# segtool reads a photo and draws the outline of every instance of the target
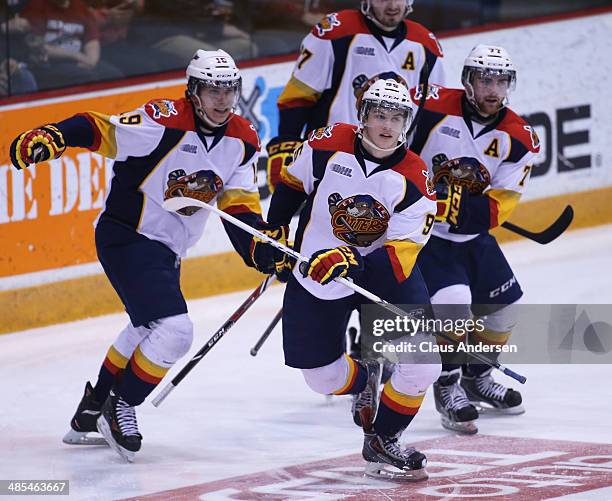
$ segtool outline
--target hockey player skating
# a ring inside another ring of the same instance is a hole
[[[517,204],[526,187],[534,159],[539,150],[539,141],[533,129],[507,106],[508,98],[516,83],[516,70],[506,50],[497,46],[478,45],[470,53],[465,61],[462,74],[463,89],[431,88],[411,147],[427,164],[435,183],[438,200],[438,211],[431,239],[417,261],[427,284],[436,315],[443,318],[463,319],[484,315],[484,331],[469,333],[468,340],[471,344],[503,345],[507,343],[511,331],[517,320],[516,304],[522,295],[522,291],[496,240],[489,232],[507,219]],[[477,407],[507,414],[519,414],[524,412],[520,393],[494,381],[489,365],[469,364],[462,369],[458,364],[444,363],[441,376],[434,386],[435,401],[444,427],[464,433],[477,433],[474,421],[479,416]],[[458,341],[466,341],[464,334],[455,336]],[[447,354],[442,354],[442,362],[450,362]]]
[[[188,351],[192,342],[193,328],[179,284],[180,258],[202,235],[209,212],[188,207],[180,215],[168,212],[161,207],[163,200],[177,196],[185,196],[212,203],[278,240],[285,240],[287,228],[267,226],[262,219],[254,173],[260,147],[256,131],[249,122],[233,113],[241,92],[241,75],[231,56],[222,50],[211,51],[197,50],[187,69],[186,97],[178,100],[161,99],[152,101],[132,112],[109,116],[94,112],[81,113],[55,124],[45,125],[23,133],[12,142],[10,153],[14,167],[25,168],[30,164],[59,157],[67,147],[83,147],[114,159],[113,173],[104,208],[97,220],[95,232],[97,254],[107,276],[125,306],[130,322],[107,351],[95,387],[88,383],[63,442],[74,444],[100,443],[101,439],[87,436],[97,429],[120,455],[131,462],[141,446],[142,437],[138,428],[135,410],[153,390],[176,361]],[[247,264],[270,274],[285,261],[283,254],[233,226],[226,224],[225,229],[233,245]]]
[[[278,100],[279,118],[278,136],[270,140],[267,146],[268,156],[268,179],[271,191],[279,181],[282,164],[289,165],[294,150],[312,130],[339,122],[357,125],[358,119],[355,103],[365,84],[376,75],[394,74],[403,77],[410,87],[415,87],[427,77],[432,84],[445,85],[441,61],[442,51],[434,35],[421,24],[405,19],[412,11],[413,0],[361,0],[360,9],[346,10],[329,14],[321,20],[303,40],[300,54],[289,80]]]
[[[362,300],[346,287],[333,281],[337,277],[347,277],[386,300],[398,304],[429,304],[429,295],[414,260],[428,239],[436,209],[434,194],[429,188],[426,167],[421,160],[404,146],[406,132],[412,119],[413,108],[407,88],[393,79],[376,81],[364,94],[359,107],[360,126],[338,124],[316,130],[296,152],[295,162],[282,170],[282,179],[273,195],[268,215],[269,224],[286,224],[304,201],[295,241],[296,250],[312,257],[305,267],[295,268],[288,281],[283,304],[283,345],[286,365],[301,369],[307,385],[316,392],[328,395],[360,394],[362,424],[365,431],[363,454],[369,475],[412,480],[426,478],[424,455],[413,448],[400,446],[399,437],[418,411],[428,387],[440,374],[439,356],[431,353],[422,364],[398,363],[379,396],[380,369],[377,363],[362,363],[344,353],[344,338],[350,313]]]

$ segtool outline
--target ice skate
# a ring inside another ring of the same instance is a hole
[[[103,437],[98,435],[98,431],[96,427],[96,420],[100,417],[102,404],[96,400],[93,388],[88,381],[85,387],[84,394],[70,423],[70,429],[64,436],[62,440],[64,443],[72,445],[108,445],[106,441]],[[90,435],[90,433],[95,433],[95,435]]]
[[[366,462],[365,475],[371,477],[381,479],[412,482],[427,479],[428,475],[425,468],[427,463],[426,456],[412,447],[402,448],[399,443],[401,432],[392,437],[377,434],[373,432],[365,433],[362,454]]]
[[[102,407],[101,415],[97,422],[98,431],[103,435],[110,446],[123,458],[129,462],[133,461],[136,453],[141,447],[142,435],[139,433],[135,410],[135,408],[126,403],[121,397],[117,395],[111,390],[110,395]]]
[[[469,400],[466,395],[465,391],[459,383],[460,369],[448,372],[443,372],[439,379],[434,384],[434,396],[436,408],[441,417],[441,423],[444,428],[463,434],[476,434],[478,429],[474,422],[478,417],[478,412],[475,406]]]
[[[369,427],[373,422],[377,407],[379,390],[382,372],[380,364],[375,361],[366,363],[366,368],[368,372],[368,378],[366,386],[362,392],[353,396],[352,408],[351,410],[355,424],[360,427]]]
[[[467,396],[480,413],[489,414],[497,414],[516,415],[524,413],[525,411],[522,405],[522,398],[520,392],[504,386],[494,381],[491,375],[492,369],[489,369],[478,376],[463,375],[461,379],[461,385],[464,389]]]

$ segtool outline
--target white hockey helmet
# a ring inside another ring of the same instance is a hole
[[[509,79],[508,93],[512,91],[516,88],[516,70],[508,52],[505,48],[491,45],[479,44],[473,48],[465,60],[463,68],[461,81],[466,90],[466,94],[469,102],[478,108],[474,95],[473,80],[475,74],[487,75],[491,76],[500,75],[507,75]],[[506,106],[508,101],[507,94],[502,106]]]
[[[376,21],[378,21],[374,17],[371,6],[371,0],[360,0],[360,9],[363,14],[367,17]],[[413,6],[414,0],[406,0],[406,6],[405,10],[404,17],[407,17],[413,10]]]
[[[187,82],[187,94],[192,100],[197,113],[202,118],[212,123],[213,126],[219,126],[224,124],[216,124],[207,118],[201,106],[198,91],[201,86],[219,88],[235,89],[235,93],[234,102],[232,106],[232,112],[237,106],[241,92],[242,82],[241,74],[234,60],[228,53],[221,49],[213,51],[199,49],[195,53],[186,70]]]
[[[397,110],[404,113],[404,121],[399,131],[398,144],[387,151],[391,151],[406,142],[406,135],[414,117],[414,106],[408,88],[403,83],[399,82],[395,79],[390,78],[388,79],[379,79],[373,82],[365,91],[361,97],[358,107],[359,123],[359,133],[362,139],[371,146],[381,149],[364,137],[363,132],[366,126],[365,123],[370,113],[376,109],[393,110]]]

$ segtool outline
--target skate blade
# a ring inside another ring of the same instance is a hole
[[[498,408],[486,405],[481,402],[470,402],[475,406],[481,416],[482,415],[486,416],[519,415],[525,413],[525,408],[521,405],[509,408]]]
[[[474,422],[475,421],[456,422],[451,420],[445,416],[441,416],[441,423],[444,428],[464,435],[473,435],[478,433],[478,429]]]
[[[404,470],[385,463],[367,462],[364,473],[367,477],[392,481],[407,482],[415,482],[425,480],[429,478],[425,468],[414,470]]]
[[[92,436],[88,434],[96,432],[79,432],[71,429],[63,436],[62,441],[63,443],[71,445],[85,445],[104,446],[108,446],[108,444],[104,437],[98,436]]]
[[[135,452],[127,450],[119,445],[115,440],[112,435],[108,422],[101,416],[97,421],[96,425],[98,430],[103,436],[106,440],[109,446],[121,457],[128,462],[133,462],[135,457]]]

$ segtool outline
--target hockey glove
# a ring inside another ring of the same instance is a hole
[[[13,164],[17,169],[23,169],[32,164],[60,157],[65,150],[66,146],[61,131],[52,125],[46,125],[23,133],[14,139],[10,147],[10,157]]]
[[[462,226],[466,221],[467,217],[467,189],[460,185],[454,184],[448,185],[441,183],[436,185],[437,203],[437,212],[435,220],[441,222],[445,222],[450,223],[451,227],[458,228]]]
[[[295,258],[287,255],[283,265],[276,268],[276,274],[278,281],[282,283],[286,283],[292,273],[295,266],[296,262]],[[287,245],[288,247],[293,248],[293,242],[288,240]]]
[[[356,248],[351,246],[340,246],[333,249],[326,249],[315,252],[310,259],[306,266],[302,267],[300,271],[304,277],[310,276],[311,279],[323,285],[326,285],[336,278],[349,276],[350,277],[355,273],[364,269],[364,262],[362,257]]]
[[[254,267],[259,271],[266,274],[280,273],[284,270],[287,260],[287,255],[283,252],[275,248],[258,237],[252,237],[250,249],[250,256]],[[259,229],[260,232],[286,245],[289,232],[288,226],[279,226],[275,227],[271,226],[264,229]]]
[[[301,139],[293,137],[288,137],[278,136],[270,140],[266,148],[268,153],[267,171],[268,183],[272,194],[276,186],[281,180],[281,172],[283,167],[287,167],[293,162],[295,149],[302,143]]]

